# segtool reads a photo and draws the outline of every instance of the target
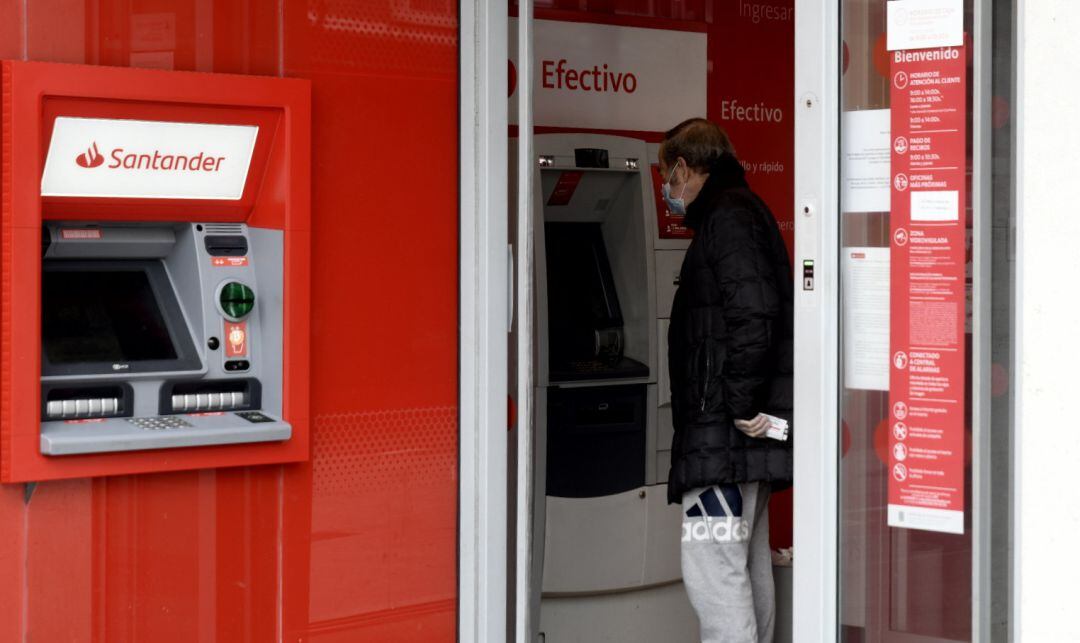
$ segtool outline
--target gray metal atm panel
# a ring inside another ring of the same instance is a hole
[[[41,451],[48,456],[288,440],[291,436],[291,426],[281,419],[283,392],[283,277],[284,235],[282,231],[250,228],[242,224],[180,224],[170,225],[108,224],[100,226],[118,259],[160,257],[182,311],[183,321],[193,340],[201,365],[195,370],[146,373],[115,373],[41,378],[50,385],[109,384],[123,382],[133,389],[133,419],[182,418],[192,426],[158,431],[143,431],[123,418],[105,418],[79,422],[46,421],[41,423]],[[274,421],[252,424],[229,413],[202,416],[189,414],[159,415],[162,385],[171,381],[218,381],[257,378],[261,391],[260,410]],[[226,371],[224,321],[215,301],[222,283],[235,280],[246,284],[256,292],[254,311],[247,317],[249,370]],[[203,241],[209,233],[246,235],[249,244],[247,265],[214,266]],[[112,258],[99,249],[82,255],[75,249],[86,247],[61,238],[59,229],[69,224],[50,224],[50,238],[54,241],[45,258]],[[217,350],[210,350],[207,343],[214,336],[222,343]],[[71,227],[85,228],[87,224],[71,224]]]

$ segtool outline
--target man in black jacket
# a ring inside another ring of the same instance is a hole
[[[770,427],[790,421],[792,404],[792,286],[789,258],[778,227],[769,209],[749,188],[728,137],[720,127],[704,119],[690,119],[668,131],[659,151],[667,207],[675,214],[684,211],[695,236],[687,252],[672,310],[669,334],[669,364],[675,434],[669,478],[669,502],[683,504],[682,568],[686,588],[701,622],[703,642],[750,643],[773,641],[774,597],[768,530],[768,497],[773,488],[789,485],[792,478],[792,440],[770,435]]]

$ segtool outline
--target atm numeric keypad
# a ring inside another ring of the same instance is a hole
[[[127,421],[141,429],[146,430],[164,430],[193,427],[194,426],[182,418],[176,417],[141,417],[137,418],[128,418]]]

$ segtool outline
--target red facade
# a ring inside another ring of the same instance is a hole
[[[268,641],[452,641],[455,631],[457,443],[457,3],[326,2],[94,1],[52,0],[45,2],[0,2],[0,58],[308,78],[312,81],[311,320],[311,459],[308,463],[43,482],[32,491],[20,483],[0,486],[0,641]]]

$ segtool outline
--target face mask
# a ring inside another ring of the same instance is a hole
[[[671,214],[685,216],[686,214],[686,207],[685,202],[682,196],[675,198],[671,196],[671,181],[678,166],[678,161],[676,165],[677,166],[673,167],[667,181],[662,185],[662,194],[668,209]],[[684,183],[681,195],[685,194],[686,185]]]

